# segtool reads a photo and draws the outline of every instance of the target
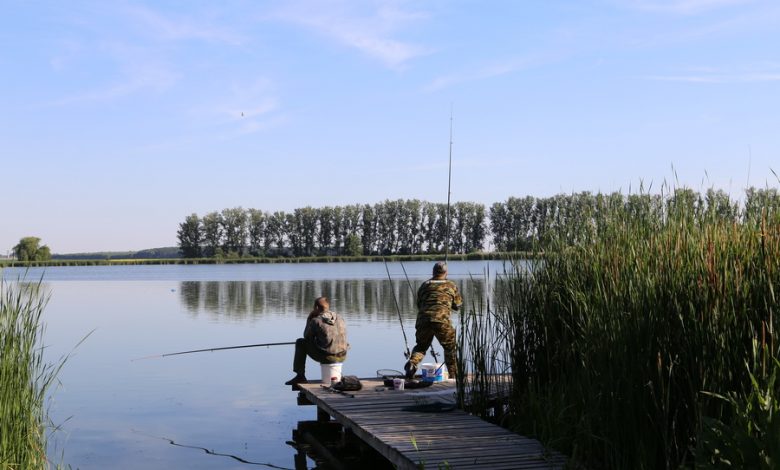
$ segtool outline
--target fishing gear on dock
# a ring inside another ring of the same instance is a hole
[[[264,347],[288,345],[295,345],[295,342],[278,342],[274,343],[266,343],[243,345],[236,346],[220,347],[201,349],[168,353],[150,356],[134,359],[131,361],[146,359],[159,358],[171,356],[202,352],[210,352],[222,350],[239,349],[243,348]]]

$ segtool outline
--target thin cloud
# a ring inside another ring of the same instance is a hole
[[[772,82],[780,81],[780,68],[773,66],[767,69],[761,70],[756,69],[752,70],[733,72],[725,72],[714,69],[706,68],[695,69],[691,73],[663,75],[650,75],[642,77],[643,79],[657,81],[680,82],[710,84],[734,84],[749,83]]]
[[[647,11],[652,11],[682,14],[693,14],[724,7],[732,6],[749,3],[753,0],[630,0],[620,2],[627,7]]]
[[[425,14],[402,10],[396,2],[380,2],[371,4],[376,7],[365,13],[356,11],[356,7],[343,2],[298,3],[289,6],[275,15],[277,19],[299,25],[328,37],[346,46],[360,51],[392,68],[399,68],[412,59],[432,53],[430,49],[415,43],[398,39],[393,36],[401,29],[411,23],[425,18]]]
[[[252,119],[241,125],[235,132],[223,134],[222,138],[227,139],[234,138],[265,131],[276,128],[285,123],[288,122],[288,117],[284,115],[276,115],[261,119]]]
[[[681,82],[702,83],[722,84],[731,83],[747,83],[780,81],[780,73],[775,74],[751,74],[724,76],[684,75],[670,76],[649,76],[644,78],[649,80]]]
[[[150,66],[151,67],[137,68],[127,75],[124,80],[86,91],[74,94],[52,101],[49,105],[56,106],[63,106],[76,104],[97,103],[113,101],[144,90],[151,90],[157,92],[161,92],[169,88],[178,81],[179,77],[166,68]]]
[[[265,78],[261,78],[248,83],[235,82],[229,88],[228,95],[224,97],[220,103],[212,107],[213,114],[225,116],[230,120],[246,120],[270,113],[277,110],[279,106],[277,98],[274,95],[274,87],[273,82]]]
[[[224,130],[219,134],[218,139],[225,140],[270,129],[276,127],[288,119],[281,114],[279,101],[275,94],[274,84],[270,79],[261,78],[250,82],[237,82],[229,87],[229,93],[223,97],[220,103],[204,110],[210,118],[216,120],[216,125]]]
[[[533,66],[536,62],[535,60],[527,59],[520,60],[514,59],[488,65],[478,69],[467,72],[446,75],[436,78],[423,89],[426,91],[432,92],[455,85],[463,83],[484,80],[516,72]]]
[[[158,12],[149,8],[140,6],[134,6],[126,8],[126,13],[128,17],[160,39],[167,40],[192,40],[192,39],[223,43],[231,45],[240,45],[246,42],[244,38],[232,31],[212,25],[207,22],[193,20],[189,18],[169,18]]]

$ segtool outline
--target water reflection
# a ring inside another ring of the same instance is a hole
[[[415,292],[420,283],[413,283],[411,288],[406,281],[372,280],[349,280],[338,279],[332,280],[282,281],[182,281],[178,287],[181,304],[193,315],[204,313],[217,317],[240,319],[269,315],[287,316],[292,315],[304,316],[310,311],[313,300],[321,295],[329,296],[334,310],[355,317],[375,317],[392,319],[397,317],[396,302],[404,317],[412,318],[416,315]],[[476,296],[482,296],[486,290],[484,279],[465,279],[456,281],[469,306]]]

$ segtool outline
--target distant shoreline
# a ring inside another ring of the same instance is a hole
[[[113,259],[56,259],[45,261],[37,261],[26,262],[11,260],[0,260],[0,268],[7,267],[47,267],[70,266],[112,266],[135,265],[182,265],[237,264],[308,263],[376,262],[419,261],[438,261],[444,259],[444,254],[421,254],[417,255],[369,256],[316,256],[294,257],[248,257],[226,258],[166,258],[144,259],[119,258]],[[485,260],[503,260],[529,258],[534,257],[534,253],[526,252],[491,252],[489,253],[454,254],[448,255],[448,259],[452,261]]]

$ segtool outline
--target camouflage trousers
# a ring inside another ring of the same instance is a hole
[[[304,338],[297,338],[295,345],[295,354],[293,364],[293,371],[299,374],[305,374],[305,365],[307,356],[320,363],[321,364],[331,364],[343,362],[346,358],[346,353],[339,355],[327,355],[314,346],[313,342],[305,340]]]
[[[455,378],[457,374],[457,348],[456,331],[450,322],[443,323],[437,322],[431,322],[426,319],[418,319],[416,323],[416,344],[413,349],[409,362],[416,367],[421,362],[432,343],[434,337],[438,340],[444,350],[444,359],[450,378]]]

